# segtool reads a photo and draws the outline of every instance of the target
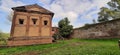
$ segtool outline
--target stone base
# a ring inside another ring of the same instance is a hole
[[[32,39],[20,39],[16,40],[12,39],[13,40],[8,40],[7,45],[10,46],[18,46],[29,45],[42,44],[52,43],[52,38],[42,38],[34,39],[30,38]]]

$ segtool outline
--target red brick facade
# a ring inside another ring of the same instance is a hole
[[[10,38],[8,40],[8,46],[13,46],[24,45],[28,45],[39,44],[52,43],[52,32],[51,34],[52,30],[51,32],[52,28],[52,18],[54,14],[54,13],[51,12],[44,8],[39,6],[40,5],[34,4],[32,5],[22,6],[11,8],[14,10],[14,14],[12,22],[11,33]]]
[[[52,27],[52,36],[57,33],[58,33],[59,29],[58,27]]]

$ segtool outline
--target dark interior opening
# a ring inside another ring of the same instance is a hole
[[[47,25],[48,21],[46,19],[44,22],[44,25]]]
[[[19,19],[19,24],[23,24],[24,23],[24,19]]]
[[[32,19],[34,25],[35,23],[36,25],[37,19]]]
[[[53,27],[52,30],[53,31],[54,31]]]

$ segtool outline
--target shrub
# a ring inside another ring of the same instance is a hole
[[[74,26],[70,25],[70,22],[67,17],[59,21],[58,25],[59,27],[59,33],[62,37],[67,38],[71,38],[69,36],[72,32],[73,27]]]

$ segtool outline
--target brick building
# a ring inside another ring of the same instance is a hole
[[[57,27],[52,27],[52,36],[57,33],[59,32],[59,28]]]
[[[36,4],[32,4],[34,5],[30,5],[15,7],[11,8],[14,10],[14,14],[12,22],[11,33],[10,38],[8,40],[8,46],[15,46],[24,45],[28,45],[39,44],[52,43],[52,18],[54,14],[54,13]]]

